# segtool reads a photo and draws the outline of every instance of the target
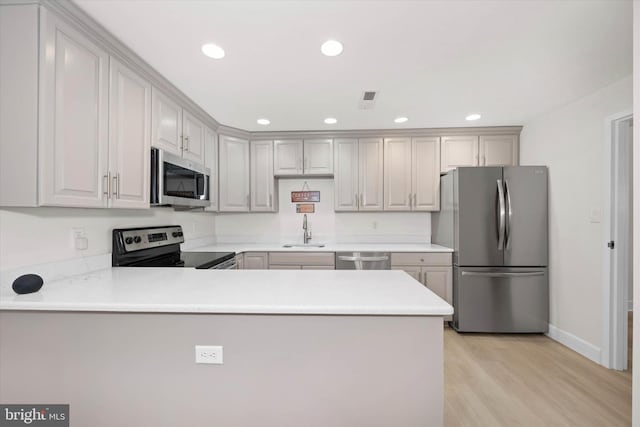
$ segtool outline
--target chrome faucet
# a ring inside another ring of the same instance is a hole
[[[311,233],[308,228],[307,217],[306,213],[305,215],[304,213],[303,220],[303,227],[304,233],[303,238],[304,244],[308,244],[312,237]]]

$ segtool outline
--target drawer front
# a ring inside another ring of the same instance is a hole
[[[439,253],[435,252],[433,253],[391,253],[391,260],[392,266],[403,265],[430,266],[452,266],[452,253]]]
[[[330,266],[335,267],[335,253],[313,252],[315,253],[289,252],[271,252],[269,255],[269,264],[285,265],[312,266]]]

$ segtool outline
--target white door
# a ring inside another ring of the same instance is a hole
[[[518,135],[498,135],[496,136],[480,136],[479,141],[479,151],[480,155],[479,162],[479,166],[506,166],[518,164]]]
[[[91,207],[105,207],[107,203],[108,179],[108,86],[109,58],[107,53],[78,31],[42,8],[42,24],[44,61],[42,69],[42,100],[40,116],[43,126],[41,135],[40,154],[41,158],[40,203],[44,205]]]
[[[182,156],[182,108],[170,98],[154,87],[152,90],[152,137],[151,146],[159,148],[178,156]]]
[[[413,201],[411,163],[412,155],[411,138],[408,137],[404,138],[384,138],[384,210],[407,211],[411,210]]]
[[[435,211],[439,210],[440,199],[439,195],[440,173],[440,139],[437,137],[421,137],[412,139],[412,182],[413,198],[412,209],[415,211]]]
[[[273,170],[273,141],[251,141],[251,205],[250,207],[251,211],[264,211],[266,212],[275,211],[274,187],[275,181]]]
[[[274,143],[274,172],[276,176],[283,175],[303,175],[303,144],[302,140],[276,140]]]
[[[208,127],[205,127],[205,163],[204,161],[205,167],[210,168],[209,194],[210,198],[210,205],[203,210],[213,212],[218,211],[218,138],[216,133]]]
[[[250,210],[250,172],[249,149],[249,141],[238,138],[221,135],[219,137],[219,211],[245,212]]]
[[[334,142],[334,211],[357,211],[359,199],[358,176],[358,139],[336,139]]]
[[[191,160],[203,164],[205,155],[205,125],[187,111],[183,109],[183,133],[184,137],[183,142],[183,158]]]
[[[379,211],[383,210],[383,142],[382,138],[366,138],[359,140],[359,168],[359,210]]]
[[[304,140],[303,148],[304,162],[304,175],[333,175],[334,171],[333,160],[333,139],[313,139],[311,140]]]
[[[110,201],[111,207],[124,208],[149,208],[150,178],[151,104],[151,84],[116,60],[111,57],[110,72],[109,123],[109,169],[111,173],[112,183]]]
[[[460,166],[478,166],[478,136],[446,136],[441,138],[441,172],[446,172]]]

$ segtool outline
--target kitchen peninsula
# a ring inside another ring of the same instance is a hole
[[[13,400],[70,403],[75,424],[96,426],[133,425],[258,425],[266,426],[443,425],[443,317],[452,313],[452,307],[403,271],[361,271],[245,270],[235,271],[174,268],[110,268],[47,283],[39,293],[16,296],[5,281],[0,290],[0,378],[0,394]],[[194,345],[223,345],[223,365],[195,364]]]

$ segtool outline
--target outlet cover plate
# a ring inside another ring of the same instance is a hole
[[[221,346],[195,345],[195,362],[199,364],[223,364],[223,347]]]

